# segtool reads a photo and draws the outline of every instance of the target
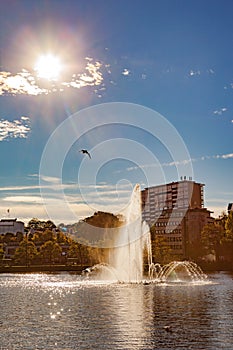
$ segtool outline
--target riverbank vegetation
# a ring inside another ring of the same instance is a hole
[[[109,213],[101,212],[97,212],[92,216],[72,225],[69,225],[69,231],[67,232],[63,223],[57,227],[52,221],[41,221],[35,218],[31,219],[26,227],[24,233],[19,232],[15,234],[9,232],[0,235],[0,266],[35,266],[48,266],[52,266],[59,265],[64,267],[77,266],[84,267],[107,261],[109,250],[106,246],[111,246],[111,238],[108,228],[117,228],[123,224],[122,218]],[[199,238],[194,241],[190,240],[187,246],[187,259],[194,261],[203,266],[216,269],[233,269],[233,211],[228,215],[224,214],[220,217],[204,227]],[[152,248],[153,260],[161,264],[165,264],[174,260],[174,256],[164,237],[156,236],[152,241]],[[97,228],[101,228],[100,232]],[[97,235],[101,232],[100,236]]]
[[[108,234],[108,228],[113,227],[118,228],[122,223],[121,218],[112,214],[103,212],[96,212],[94,215],[79,222],[73,225],[69,225],[69,232],[65,232],[65,225],[62,224],[57,227],[52,221],[41,221],[36,218],[31,219],[26,227],[24,234],[19,232],[15,234],[9,232],[0,235],[0,265],[28,266],[37,265],[52,265],[57,264],[70,266],[73,265],[81,266],[93,265],[105,261],[108,250],[103,248],[103,244],[102,240],[106,241],[110,243],[111,238]],[[97,228],[102,228],[101,237],[99,237]]]

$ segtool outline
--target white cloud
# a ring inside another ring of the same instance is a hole
[[[233,158],[233,153],[228,153],[230,154],[212,155],[211,156],[205,155],[197,158],[193,158],[179,161],[175,161],[158,164],[146,164],[138,166],[134,166],[126,168],[126,171],[132,171],[140,169],[148,169],[160,167],[169,167],[181,165],[185,165],[190,163],[191,162],[203,161],[211,159],[229,159]],[[121,172],[120,170],[117,172]]]
[[[233,158],[233,153],[229,153],[231,154],[225,154],[220,156],[220,158],[225,159]]]
[[[38,86],[35,83],[35,79],[28,71],[22,70],[22,71],[18,73],[15,75],[13,75],[9,72],[0,72],[0,95],[7,94],[20,94],[37,95],[42,93],[46,93],[47,91],[46,89],[42,89]]]
[[[195,70],[190,70],[189,72],[189,76],[199,76],[201,74],[200,70],[194,71]]]
[[[33,195],[32,196],[28,195],[24,195],[20,196],[9,196],[2,198],[3,201],[12,202],[29,203],[33,203],[42,204],[43,202],[41,196],[37,196]]]
[[[188,159],[190,160],[185,160],[177,161],[167,162],[159,164],[160,163],[154,164],[146,164],[138,166],[134,166],[126,168],[127,171],[131,171],[141,169],[152,168],[165,167],[169,167],[181,165],[185,165],[190,163],[191,162],[196,160],[194,159]]]
[[[225,205],[213,205],[209,204],[209,202],[210,201],[206,200],[206,207],[212,212],[211,216],[212,216],[216,218],[217,218],[222,215],[223,212],[226,212],[226,208]]]
[[[40,186],[38,185],[26,186],[20,185],[18,186],[6,186],[0,187],[0,192],[11,191],[15,192],[18,191],[23,191],[28,190],[28,191],[36,189],[40,189]]]
[[[34,95],[47,94],[52,93],[58,91],[64,91],[63,87],[81,88],[87,86],[98,86],[103,82],[103,77],[101,71],[102,64],[98,61],[94,62],[92,58],[86,58],[87,61],[85,69],[85,72],[76,74],[71,74],[71,80],[61,82],[57,81],[56,82],[52,81],[47,82],[48,87],[46,89],[40,85],[44,81],[39,79],[30,72],[24,69],[16,74],[15,75],[9,72],[4,71],[0,72],[0,95],[10,94],[14,95],[19,94]]]
[[[212,113],[216,115],[221,115],[228,110],[226,109],[228,108],[224,107],[218,110],[216,110]]]
[[[43,197],[37,192],[28,192],[34,188],[39,189],[39,186],[17,187],[8,187],[7,194],[6,196],[1,198],[2,208],[0,205],[0,211],[6,213],[6,208],[10,208],[11,216],[17,217],[26,222],[33,217],[37,217],[44,220],[48,219],[48,215],[47,213],[52,213],[52,217],[49,218],[56,223],[65,222],[70,223],[74,221],[78,221],[83,218],[91,215],[96,211],[100,210],[108,212],[117,213],[123,210],[128,204],[132,191],[128,184],[106,185],[108,184],[99,185],[95,186],[94,184],[88,187],[87,188],[87,183],[84,187],[84,191],[82,194],[75,192],[65,193],[62,195],[59,193],[49,191],[44,193]],[[15,191],[25,189],[22,194],[13,193]],[[0,188],[3,192],[4,188]],[[67,210],[63,210],[65,206]],[[12,190],[11,194],[8,193]]]
[[[57,177],[45,176],[42,175],[41,178],[43,181],[56,184],[59,184],[61,180],[59,180],[61,179]]]
[[[129,69],[125,68],[122,73],[122,75],[127,76],[129,76],[131,72],[130,71]]]
[[[22,116],[20,119],[11,121],[6,120],[2,119],[0,121],[0,141],[12,139],[10,138],[25,138],[27,137],[29,132],[30,132],[29,119],[28,117]]]
[[[207,70],[207,73],[211,74],[215,74],[215,71],[214,70],[210,68],[210,69]]]

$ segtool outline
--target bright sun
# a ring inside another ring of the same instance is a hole
[[[47,54],[47,55],[40,56],[38,60],[35,65],[34,69],[36,72],[38,77],[40,78],[44,78],[48,80],[57,80],[62,69],[62,65],[58,57],[55,56],[51,54]]]

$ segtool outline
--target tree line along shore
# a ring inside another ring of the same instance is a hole
[[[98,227],[106,229],[106,232],[109,227],[119,228],[123,223],[123,218],[110,213],[98,212],[92,216],[70,226],[70,232],[75,232],[76,235],[62,231],[65,225],[61,224],[57,227],[52,221],[42,221],[36,218],[31,219],[25,228],[24,233],[20,232],[14,233],[8,232],[0,235],[0,272],[47,272],[70,271],[79,273],[88,266],[106,262],[109,254],[109,248],[103,248],[100,241],[98,245],[90,244],[90,235],[89,228]],[[191,260],[197,263],[205,270],[229,270],[233,271],[233,211],[228,214],[224,214],[220,217],[204,227],[201,233],[201,237],[195,241],[189,243],[189,255],[186,259]],[[167,242],[165,237],[152,234],[156,228],[151,226],[152,250],[153,261],[157,262],[163,265],[168,263],[176,259]]]

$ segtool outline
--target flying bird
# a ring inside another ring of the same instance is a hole
[[[83,150],[78,151],[84,154],[87,154],[91,160],[91,156],[90,153],[85,149],[81,149]]]
[[[168,326],[164,326],[164,329],[168,332],[172,332],[172,329],[170,325],[166,325]]]

